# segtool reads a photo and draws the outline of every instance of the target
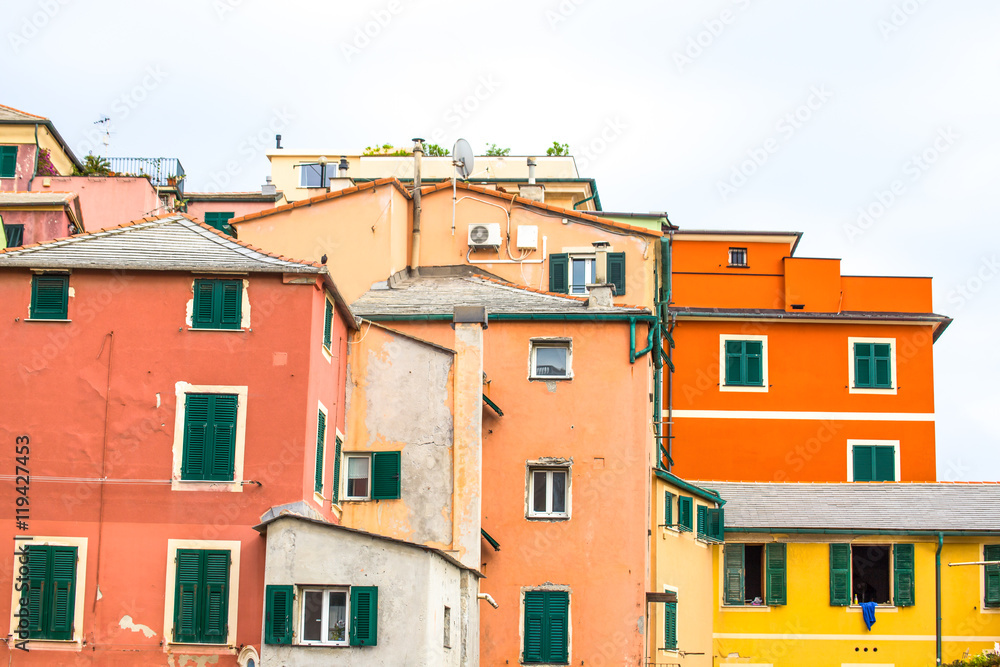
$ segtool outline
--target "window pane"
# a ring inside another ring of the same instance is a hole
[[[322,167],[318,164],[301,165],[302,175],[302,187],[322,187]]]
[[[329,592],[328,622],[329,626],[327,640],[337,642],[346,640],[346,592],[338,591]]]
[[[370,459],[367,457],[348,457],[348,482],[347,495],[354,497],[367,497],[368,493],[368,486]]]
[[[567,349],[560,347],[537,347],[535,350],[535,374],[541,376],[567,376]]]
[[[322,621],[323,593],[318,591],[306,591],[303,606],[303,640],[308,641],[320,641],[322,638]]]
[[[543,471],[536,471],[532,473],[533,479],[533,512],[546,512],[546,473]]]
[[[565,496],[566,488],[566,472],[552,472],[552,512],[557,513],[564,513],[566,510],[566,500]]]

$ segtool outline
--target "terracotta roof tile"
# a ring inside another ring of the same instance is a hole
[[[391,185],[407,198],[412,196],[395,177],[391,177],[369,182],[334,192],[326,193],[273,208],[252,213],[227,221],[231,225],[276,214],[284,211],[307,206],[342,197],[362,191],[374,189],[379,186],[386,185]]]

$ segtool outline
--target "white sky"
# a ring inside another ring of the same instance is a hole
[[[256,190],[269,171],[264,153],[279,128],[285,148],[315,148],[335,155],[379,142],[405,146],[418,134],[446,147],[463,135],[479,153],[491,142],[521,154],[541,154],[555,140],[569,144],[583,175],[596,178],[605,210],[665,210],[681,227],[795,230],[805,232],[798,256],[841,257],[847,274],[934,276],[935,311],[957,318],[935,347],[938,471],[940,480],[1000,479],[1000,345],[994,339],[1000,304],[1000,210],[995,193],[1000,169],[1000,4],[989,0],[846,0],[814,2],[783,0],[650,1],[564,0],[492,3],[421,0],[334,1],[182,0],[166,3],[129,0],[7,0],[0,25],[0,103],[50,117],[76,153],[103,152],[93,121],[111,118],[111,155],[179,157],[192,190]],[[754,155],[762,164],[743,180],[732,171]],[[858,225],[858,208],[871,208],[877,214]]]

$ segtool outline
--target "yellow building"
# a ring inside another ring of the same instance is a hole
[[[713,547],[714,664],[749,664],[781,667],[928,666],[979,654],[1000,639],[1000,485],[987,483],[759,483],[694,482],[715,489],[726,501],[725,544]],[[865,603],[873,603],[874,625],[867,627]]]

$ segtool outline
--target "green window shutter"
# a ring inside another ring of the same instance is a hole
[[[875,481],[875,476],[874,450],[873,446],[863,445],[855,445],[853,448],[853,481],[858,482],[866,482]]]
[[[693,528],[692,519],[692,498],[684,496],[678,496],[678,528],[681,530],[685,530],[689,531]]]
[[[985,597],[984,606],[988,608],[995,608],[1000,607],[1000,562],[995,565],[988,565],[984,567],[985,585]],[[1000,545],[986,545],[984,548],[984,561],[1000,561],[1000,549]]]
[[[317,440],[316,449],[314,492],[322,494],[323,490],[324,472],[324,450],[326,435],[326,414],[318,410]]]
[[[349,643],[353,646],[377,646],[377,628],[378,588],[374,586],[364,587],[355,586],[351,588],[350,619]]]
[[[229,394],[186,394],[185,425],[182,461],[182,480],[234,481],[235,437],[238,410],[238,396]]]
[[[664,633],[665,640],[664,647],[667,650],[677,650],[677,638],[676,634],[677,618],[676,602],[665,603],[664,616],[665,620]]]
[[[568,281],[569,279],[569,255],[564,253],[554,254],[549,256],[549,292],[567,294],[569,289]]]
[[[673,494],[666,490],[664,498],[664,524],[669,527],[673,525]]]
[[[266,589],[265,624],[265,634],[264,643],[269,644],[292,644],[292,611],[294,596],[294,586],[267,585]]]
[[[324,347],[331,351],[332,335],[333,303],[330,300],[325,298],[324,328],[323,341]]]
[[[524,643],[522,661],[526,663],[537,663],[542,662],[545,612],[545,593],[540,591],[525,591],[524,596],[524,611],[525,615],[524,626]]]
[[[185,394],[185,411],[184,436],[182,460],[182,479],[189,480],[203,479],[206,473],[206,457],[209,447],[209,395],[201,394]]]
[[[173,638],[175,642],[188,643],[195,643],[199,641],[199,629],[201,625],[202,614],[198,604],[198,592],[202,577],[202,552],[198,550],[178,550],[176,554],[176,565]]]
[[[196,279],[194,285],[194,298],[192,318],[192,328],[231,329],[240,329],[242,316],[242,280]]]
[[[569,593],[564,591],[549,591],[546,595],[546,606],[547,626],[544,637],[547,641],[547,653],[543,653],[543,660],[552,663],[568,663],[568,634],[569,612]]]
[[[873,364],[872,344],[868,343],[855,343],[854,347],[855,363],[855,387],[873,387]]]
[[[214,314],[214,302],[215,288],[217,281],[209,280],[196,279],[194,285],[194,298],[192,318],[192,324],[193,328],[216,328],[216,324]]]
[[[724,540],[724,509],[720,508],[710,509],[708,511],[708,537],[721,542]]]
[[[234,212],[206,212],[204,219],[205,223],[210,226],[229,235],[233,235],[233,231],[228,221],[234,217]]]
[[[340,476],[342,452],[342,440],[338,436],[336,442],[334,468],[334,472],[332,498],[332,502],[335,504],[339,503]]]
[[[217,481],[234,481],[235,451],[235,437],[238,408],[238,395],[219,394],[210,396],[213,406],[213,413],[214,439],[212,443],[211,474],[208,478]]]
[[[32,277],[31,319],[52,319],[61,320],[68,319],[68,289],[69,275],[40,274]]]
[[[830,606],[849,606],[851,601],[851,544],[830,544]]]
[[[51,547],[39,545],[28,545],[27,550],[27,584],[28,590],[22,593],[22,597],[27,597],[28,629],[30,638],[45,638],[48,619],[43,617],[43,613],[48,609],[44,598],[49,588],[47,584],[49,569]]]
[[[872,344],[873,362],[872,360],[874,381],[873,386],[879,388],[892,388],[891,365],[891,346],[887,343]]]
[[[205,643],[226,643],[228,631],[228,596],[230,561],[230,552],[223,550],[204,551],[203,622],[201,641]]]
[[[873,481],[895,481],[895,451],[893,446],[873,446],[873,460],[874,474],[872,478]]]
[[[614,285],[616,297],[625,294],[626,263],[624,251],[616,253],[607,253],[607,278],[608,282]]]
[[[72,639],[74,625],[76,564],[77,560],[77,547],[51,547],[50,555],[51,561],[50,565],[52,598],[50,607],[51,613],[48,635],[50,639],[59,640],[67,640]]]
[[[0,146],[0,178],[12,178],[16,177],[16,170],[18,146]]]
[[[243,285],[241,280],[235,281],[219,281],[217,288],[219,295],[219,323],[218,328],[225,329],[241,329],[242,291]]]
[[[708,508],[703,505],[697,505],[697,537],[707,537],[708,527]]]
[[[762,352],[763,344],[761,341],[744,341],[744,374],[745,384],[755,386],[761,386],[763,383],[763,356]]]
[[[787,605],[786,547],[786,543],[771,543],[766,545],[766,605]]]
[[[743,347],[741,341],[725,341],[725,383],[728,385],[742,385],[744,381],[742,370],[742,353]]]
[[[725,544],[724,549],[724,603],[731,605],[744,605],[744,579],[743,574],[745,559],[745,544]]]
[[[372,500],[391,499],[401,499],[401,452],[373,452],[372,457],[372,473],[371,496]]]
[[[895,606],[900,607],[915,605],[914,564],[914,544],[895,544],[893,548],[894,568],[894,580]]]

